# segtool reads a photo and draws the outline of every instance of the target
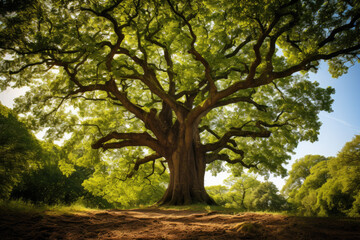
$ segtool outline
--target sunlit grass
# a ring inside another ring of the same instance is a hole
[[[158,207],[159,209],[174,210],[185,210],[199,212],[204,212],[220,214],[230,214],[234,215],[235,214],[243,214],[247,213],[262,214],[283,215],[289,216],[288,215],[290,214],[284,211],[282,212],[258,211],[250,211],[239,208],[226,207],[222,206],[211,206],[203,204],[191,204],[193,205],[175,206],[162,206]]]
[[[280,212],[264,211],[243,211],[243,213],[250,213],[261,214],[259,215],[264,214],[268,214],[277,215],[281,215],[290,216],[290,214],[288,212],[284,211]]]
[[[66,205],[57,205],[47,206],[47,208],[46,210],[48,213],[51,212],[55,214],[64,214],[78,212],[86,212],[99,210],[100,209],[93,208],[89,208],[79,203],[75,203],[68,206]]]
[[[205,212],[203,211],[210,213],[212,212],[228,214],[235,214],[244,212],[244,210],[243,209],[229,208],[222,206],[211,205],[199,204],[191,204],[193,205],[175,206],[162,206],[158,207],[161,209],[178,210],[184,210],[200,212]]]
[[[91,212],[98,211],[106,209],[91,208],[87,207],[83,204],[81,202],[77,202],[70,205],[64,205],[60,204],[54,205],[37,205],[27,202],[20,200],[12,200],[6,201],[4,200],[0,200],[0,213],[8,213],[49,214],[53,215],[64,214],[69,214],[85,212]],[[191,204],[193,205],[173,206],[147,206],[143,205],[138,208],[143,209],[152,208],[166,210],[183,210],[197,212],[204,212],[216,214],[231,214],[229,215],[250,213],[261,214],[286,215],[288,216],[292,214],[284,212],[261,212],[247,211],[243,209],[225,207],[223,206],[211,206],[203,204]],[[136,208],[125,208],[129,210]]]
[[[50,205],[37,205],[21,200],[0,200],[0,213],[23,213],[34,214],[36,213],[41,214],[47,212],[45,213],[61,214],[77,212],[92,211],[98,210],[99,209],[89,208],[86,207],[80,203],[75,203],[69,206],[65,205],[58,204],[49,206]]]
[[[14,212],[19,213],[17,212],[33,214],[34,213],[40,213],[45,211],[46,210],[46,206],[37,206],[29,202],[27,202],[20,200],[0,200],[0,211],[1,213],[8,212]]]

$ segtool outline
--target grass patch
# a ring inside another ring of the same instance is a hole
[[[90,208],[86,206],[80,202],[76,202],[70,205],[64,205],[60,204],[54,205],[37,205],[27,202],[20,200],[0,200],[0,214],[9,213],[42,214],[60,215],[65,214],[70,214],[80,212],[91,212],[101,210],[97,208]],[[197,212],[203,212],[221,214],[227,214],[232,215],[245,213],[268,214],[274,214],[285,215],[289,216],[289,213],[281,212],[257,212],[247,211],[243,209],[231,208],[226,207],[222,206],[211,206],[203,204],[191,204],[193,205],[173,206],[172,205],[166,206],[160,206],[148,205],[150,206],[143,205],[139,206],[140,209],[155,208],[165,210],[183,210]],[[126,209],[130,210],[135,208],[133,206],[128,208],[120,208],[122,209]]]
[[[41,206],[35,205],[29,202],[27,202],[20,200],[0,200],[0,213],[25,213],[30,214],[41,213],[45,211],[47,209],[46,206]]]
[[[201,204],[191,204],[193,205],[174,206],[160,206],[159,209],[178,210],[185,210],[199,212],[209,212],[209,213],[213,212],[225,214],[234,214],[243,213],[244,211],[243,209],[229,208],[227,208],[223,206],[217,206]]]
[[[55,214],[68,214],[76,212],[86,212],[99,210],[100,209],[88,208],[83,205],[78,203],[74,203],[74,204],[68,206],[64,205],[57,205],[47,206],[46,210],[47,212],[51,212]]]
[[[0,200],[0,214],[5,213],[14,213],[37,214],[42,214],[51,212],[53,214],[63,214],[77,212],[92,211],[97,210],[99,209],[88,208],[81,204],[77,203],[68,206],[59,204],[60,205],[36,205],[29,202],[26,202],[22,200]]]
[[[232,208],[221,206],[213,206],[202,204],[191,204],[193,205],[173,206],[172,205],[166,206],[160,206],[157,208],[161,209],[174,210],[185,210],[199,212],[217,213],[222,214],[227,214],[231,215],[247,213],[261,214],[265,214],[280,215],[289,216],[289,213],[285,212],[278,212],[258,211],[249,211],[244,209],[238,208]]]

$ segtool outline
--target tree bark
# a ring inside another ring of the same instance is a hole
[[[167,159],[170,173],[170,179],[168,187],[162,199],[158,201],[158,204],[163,205],[185,205],[197,203],[201,203],[211,205],[216,205],[215,201],[207,194],[204,185],[204,180],[206,165],[204,155],[200,149],[200,140],[198,131],[193,127],[181,128],[175,136],[175,146],[170,154],[169,159]]]

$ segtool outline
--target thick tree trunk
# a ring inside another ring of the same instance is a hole
[[[167,190],[162,198],[158,203],[161,205],[185,205],[197,203],[201,203],[211,205],[216,205],[215,201],[207,194],[204,185],[204,180],[206,164],[203,153],[199,149],[199,139],[198,132],[193,132],[191,128],[186,131],[181,131],[177,138],[175,150],[171,154],[171,156],[168,162],[170,173],[170,181]]]

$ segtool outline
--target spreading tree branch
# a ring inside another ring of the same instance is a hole
[[[146,179],[150,182],[151,185],[151,180],[148,178],[151,176],[155,173],[155,160],[153,160],[152,165],[152,172],[143,178]]]
[[[153,172],[149,175],[144,178],[148,179],[154,172],[154,168],[155,160],[162,157],[161,155],[157,154],[153,154],[143,158],[138,158],[135,162],[135,164],[131,171],[127,174],[126,178],[130,178],[134,175],[136,171],[138,171],[140,166],[146,163],[153,161]]]
[[[230,58],[234,56],[246,45],[250,42],[252,38],[251,35],[249,36],[241,43],[236,47],[234,51],[226,55],[225,54],[225,58]]]
[[[21,72],[27,68],[32,67],[37,65],[41,65],[45,63],[49,63],[47,62],[51,61],[51,59],[45,59],[45,60],[38,62],[30,63],[23,66],[17,70],[11,71],[10,69],[9,74],[17,74]]]
[[[206,144],[202,147],[205,152],[214,151],[224,148],[230,141],[232,137],[251,137],[255,139],[256,138],[266,138],[270,137],[271,133],[270,131],[263,128],[260,129],[260,131],[250,131],[233,128],[223,135],[218,141],[214,143],[210,143]]]
[[[199,131],[200,133],[206,130],[206,131],[210,133],[218,139],[220,139],[220,136],[213,131],[209,126],[205,125],[201,127],[200,126]],[[235,147],[236,146],[236,142],[234,140],[230,139],[229,142],[230,143]]]
[[[234,152],[238,151],[236,149],[232,148],[227,144],[230,143],[235,140],[230,139],[233,137],[251,137],[255,139],[256,138],[267,138],[271,136],[271,131],[266,128],[282,127],[288,125],[292,125],[287,121],[284,123],[268,123],[264,121],[258,120],[256,121],[250,121],[245,123],[241,126],[237,128],[233,127],[220,138],[219,137],[217,142],[211,143],[206,144],[202,146],[203,151],[208,152],[214,151],[218,151],[219,149],[228,148]],[[253,128],[257,128],[258,130],[259,131],[249,130],[243,130],[244,127],[249,125],[251,122],[255,122],[255,125],[252,125]],[[280,113],[276,120],[277,121],[280,116],[283,113]],[[232,144],[235,146],[237,145]]]
[[[318,45],[319,48],[321,48],[326,45],[326,44],[335,40],[335,35],[342,32],[350,29],[356,26],[355,24],[360,18],[360,14],[356,14],[351,20],[349,23],[338,27],[332,30],[328,37],[321,41]]]
[[[121,148],[131,146],[146,146],[152,149],[157,152],[163,153],[163,149],[160,145],[158,141],[145,132],[143,133],[124,133],[112,132],[97,140],[92,146],[93,149],[97,149],[101,148],[105,150],[110,149],[117,148]],[[121,140],[123,141],[117,142],[112,142],[108,143],[109,141],[114,139]]]

